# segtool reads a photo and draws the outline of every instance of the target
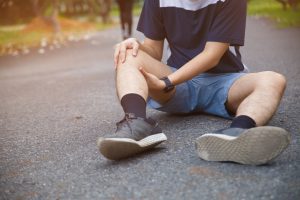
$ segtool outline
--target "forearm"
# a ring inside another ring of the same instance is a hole
[[[173,84],[173,85],[177,85],[191,79],[197,75],[211,69],[217,65],[224,54],[228,49],[229,45],[230,44],[220,43],[208,43],[206,47],[203,52],[202,52],[187,63],[175,72],[168,76],[168,77]]]
[[[218,63],[214,57],[204,52],[202,53],[201,53],[197,56],[191,60],[175,72],[168,76],[168,77],[173,84],[176,85],[177,85],[191,79],[197,75],[215,67]]]
[[[140,46],[140,49],[145,52],[149,55],[157,60],[159,60],[159,62],[162,58],[162,53],[158,52],[153,48],[150,46],[149,46],[143,42],[139,42]]]

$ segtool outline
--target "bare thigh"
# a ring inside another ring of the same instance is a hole
[[[234,82],[234,83],[231,87],[228,94],[228,98],[226,103],[226,107],[228,111],[234,114],[235,114],[239,106],[243,100],[253,92],[255,88],[255,84],[257,73],[250,73],[243,76]]]
[[[257,103],[262,104],[266,104],[265,107],[272,106],[268,109],[274,110],[281,98],[283,94],[285,88],[286,82],[284,76],[275,72],[269,71],[263,71],[265,72],[250,73],[243,76],[236,81],[232,86],[229,91],[228,98],[226,105],[227,109],[232,113],[236,113],[243,101],[248,97],[252,95],[251,100]],[[261,112],[262,107],[256,111]],[[255,94],[254,97],[252,94]],[[252,102],[248,102],[248,104]],[[254,106],[257,107],[258,105]]]

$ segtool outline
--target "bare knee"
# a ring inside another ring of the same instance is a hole
[[[258,79],[256,83],[256,86],[260,88],[264,88],[273,89],[280,92],[281,94],[285,90],[286,84],[287,83],[286,79],[283,75],[276,72],[270,71],[264,71],[266,72],[261,72],[257,73],[258,77]]]
[[[137,55],[135,57],[133,54],[133,50],[131,49],[127,49],[126,52],[126,58],[124,62],[121,62],[121,60],[119,60],[118,65],[118,67],[124,67],[122,66],[130,67],[134,67],[136,68],[141,67],[142,63],[142,57],[143,57],[145,53],[143,51],[139,50]]]

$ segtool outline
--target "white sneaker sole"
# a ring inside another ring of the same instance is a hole
[[[265,127],[260,127],[249,129],[237,137],[235,137],[219,134],[205,134],[196,139],[196,146],[199,157],[205,160],[210,161],[230,161],[239,163],[244,164],[255,165],[259,165],[267,163],[275,158],[287,147],[290,142],[290,134],[282,128],[263,126]]]
[[[159,134],[152,135],[145,138],[139,141],[136,141],[132,139],[124,138],[99,138],[97,141],[97,145],[101,154],[108,159],[113,160],[118,160],[129,157],[134,155],[148,150],[154,147],[167,140],[167,136],[163,133],[159,133]]]

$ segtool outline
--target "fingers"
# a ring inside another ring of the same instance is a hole
[[[141,66],[139,69],[140,71],[146,79],[147,79],[149,75],[148,76],[148,72],[146,72]]]
[[[136,57],[139,49],[139,45],[138,41],[134,38],[130,38],[116,45],[115,51],[114,54],[114,60],[115,68],[117,67],[119,62],[124,63],[126,60],[126,55],[127,49],[132,49],[132,55]]]
[[[144,76],[150,90],[151,89],[161,91],[165,86],[164,82],[156,77],[156,76],[148,72],[141,67],[139,69],[140,71],[143,75]]]
[[[133,56],[137,56],[138,51],[139,47],[139,43],[138,42],[134,42],[136,43],[133,43],[133,53],[132,51]]]
[[[117,67],[119,58],[120,48],[120,44],[118,44],[115,46],[114,59],[114,64],[116,70]]]
[[[127,49],[125,44],[121,44],[120,47],[119,53],[120,51],[119,55],[119,59],[123,64],[125,62],[126,58],[126,51]]]

